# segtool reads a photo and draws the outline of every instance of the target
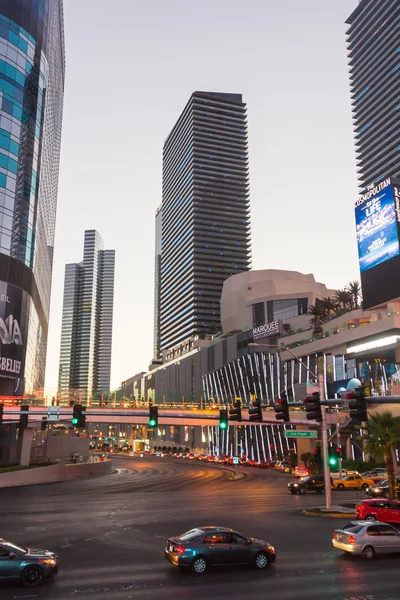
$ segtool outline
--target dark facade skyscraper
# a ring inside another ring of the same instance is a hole
[[[347,21],[349,28],[347,32],[352,105],[359,183],[361,190],[370,184],[376,183],[390,176],[400,176],[400,29],[400,0],[362,0]]]
[[[0,395],[14,395],[38,393],[44,385],[57,197],[65,67],[63,9],[62,0],[0,0],[0,341]]]
[[[162,216],[162,211],[161,206],[156,210],[155,221],[155,267],[154,290],[154,333],[153,354],[153,358],[158,359],[160,358],[160,307],[161,285],[161,238]]]
[[[234,273],[248,270],[250,265],[250,230],[246,107],[240,94],[194,92],[165,143],[163,153],[162,234],[161,257],[160,332],[160,351],[166,350],[193,336],[219,332],[220,328],[220,298],[224,280]]]
[[[103,240],[96,230],[86,230],[85,234],[83,262],[76,264],[67,264],[65,271],[64,293],[58,390],[62,401],[72,399],[86,401],[97,398],[109,392],[110,388],[114,283],[115,250],[104,250]]]

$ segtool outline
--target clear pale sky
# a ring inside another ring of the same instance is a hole
[[[189,0],[64,0],[67,66],[62,147],[46,383],[47,393],[53,394],[57,386],[61,322],[64,264],[82,260],[84,230],[95,228],[101,233],[106,247],[116,249],[116,269],[112,375],[112,388],[119,386],[121,381],[147,368],[152,355],[153,333],[154,213],[161,200],[162,145],[194,89],[241,93],[248,107],[253,268],[289,269],[311,274],[331,288],[343,287],[348,281],[359,278],[353,208],[357,193],[356,167],[352,131],[344,22],[357,5],[357,0],[204,0],[200,4]]]

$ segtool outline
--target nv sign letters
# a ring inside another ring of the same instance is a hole
[[[253,328],[253,339],[255,340],[275,335],[279,335],[280,331],[280,325],[279,320],[275,320],[275,321]]]

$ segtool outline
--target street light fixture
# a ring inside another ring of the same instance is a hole
[[[321,425],[322,437],[322,445],[323,459],[324,477],[325,499],[326,508],[328,509],[332,508],[331,486],[330,479],[330,473],[328,461],[328,440],[326,418],[326,411],[325,406],[321,405],[322,421]],[[299,364],[303,366],[310,375],[318,382],[320,398],[322,401],[325,397],[324,392],[324,377],[322,373],[317,375],[308,368],[291,349],[279,344],[262,344],[254,342],[248,344],[249,347],[260,347],[280,349],[288,352]]]

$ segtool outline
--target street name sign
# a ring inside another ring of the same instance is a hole
[[[317,432],[315,431],[304,431],[286,430],[285,433],[285,437],[288,438],[317,438]]]
[[[233,457],[233,464],[235,465],[239,464],[239,458],[237,457]]]

